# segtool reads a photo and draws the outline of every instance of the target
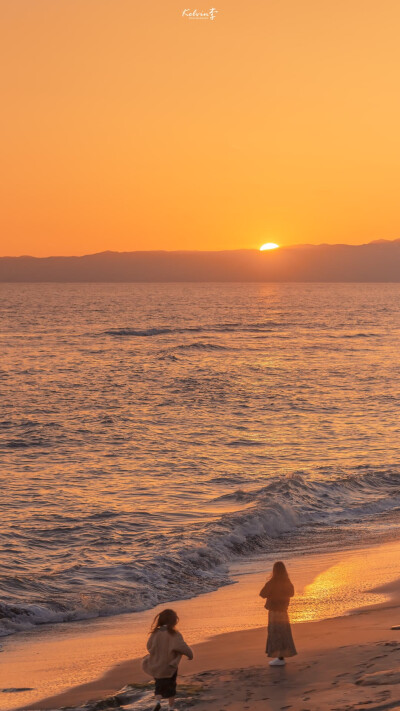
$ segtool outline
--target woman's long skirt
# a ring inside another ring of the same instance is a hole
[[[289,617],[287,611],[276,611],[270,610],[268,620],[268,632],[266,648],[266,654],[270,657],[291,657],[297,654],[292,635]]]

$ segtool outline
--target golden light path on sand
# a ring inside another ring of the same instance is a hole
[[[388,572],[392,566],[393,556],[398,544],[382,545],[377,556],[378,548],[365,549],[353,553],[347,552],[343,558],[318,574],[311,583],[306,585],[295,601],[291,611],[292,620],[298,622],[306,622],[319,619],[336,617],[356,608],[384,603],[389,597],[385,588],[388,578]],[[395,569],[392,576],[396,577]]]

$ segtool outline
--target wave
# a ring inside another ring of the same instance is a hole
[[[4,447],[11,449],[24,449],[34,447],[46,447],[50,445],[50,441],[40,437],[31,437],[28,439],[13,439],[5,442]]]
[[[134,328],[128,327],[107,329],[102,333],[105,335],[120,337],[152,337],[162,335],[190,333],[221,333],[242,332],[247,333],[256,332],[269,332],[278,328],[286,327],[290,324],[271,321],[266,322],[246,323],[232,323],[214,324],[202,326],[188,326],[174,327],[164,326],[145,328]]]
[[[252,447],[265,446],[265,442],[260,441],[256,440],[246,439],[238,439],[227,442],[227,446],[236,447]]]
[[[131,329],[133,328],[108,329],[103,333],[107,335],[123,337],[148,337],[176,333],[199,332],[203,329],[199,327],[172,328],[164,327],[166,328]]]
[[[164,351],[160,351],[158,358],[160,360],[180,361],[179,355],[192,352],[206,352],[231,351],[238,350],[234,347],[208,342],[196,341],[195,342],[173,346]]]
[[[338,335],[332,334],[328,334],[329,339],[330,338],[339,339],[347,338],[345,339],[360,338],[369,338],[378,337],[382,334],[371,332],[358,332],[356,333],[350,333],[336,334]]]
[[[176,346],[176,350],[182,351],[189,350],[229,350],[233,350],[223,345],[197,341],[199,342],[195,342],[188,344],[181,344]]]
[[[219,519],[186,531],[184,539],[180,528],[168,540],[162,536],[152,556],[137,558],[123,564],[98,567],[79,565],[36,581],[29,578],[34,604],[9,603],[13,593],[28,592],[21,580],[14,577],[8,579],[7,602],[0,603],[0,635],[6,635],[46,623],[62,622],[146,609],[171,600],[192,597],[215,589],[230,582],[228,565],[231,561],[260,552],[276,554],[289,539],[292,552],[296,545],[296,535],[315,543],[320,532],[332,526],[350,529],[354,526],[367,523],[371,517],[375,525],[379,514],[395,513],[400,505],[400,470],[391,468],[372,469],[364,466],[349,473],[322,470],[311,479],[301,472],[285,477],[272,477],[264,487],[247,490],[239,488],[214,499],[217,504],[226,501],[237,502],[239,511],[222,515]],[[334,538],[340,547],[340,535]],[[106,517],[115,514],[105,510]]]

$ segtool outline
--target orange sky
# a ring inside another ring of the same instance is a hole
[[[215,20],[190,20],[181,16],[183,8],[209,9],[207,4],[192,5],[170,0],[0,0],[2,110],[0,116],[2,147],[0,190],[1,255],[83,254],[108,249],[209,249],[252,248],[270,240],[281,244],[333,242],[361,243],[375,238],[400,238],[399,184],[400,180],[400,42],[400,1],[388,0],[223,0]]]

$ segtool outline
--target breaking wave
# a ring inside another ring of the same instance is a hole
[[[132,557],[123,565],[96,567],[81,565],[38,579],[9,578],[9,592],[14,585],[15,597],[29,586],[32,597],[42,601],[32,604],[0,602],[0,635],[6,635],[46,623],[62,622],[142,610],[170,600],[192,597],[229,583],[228,563],[252,554],[277,552],[289,535],[292,549],[296,547],[296,536],[300,533],[315,543],[317,533],[330,526],[350,527],[366,523],[372,517],[379,522],[379,514],[395,513],[400,505],[400,471],[392,468],[372,469],[361,467],[350,473],[322,471],[311,479],[302,472],[286,477],[272,477],[265,486],[253,490],[235,489],[213,499],[210,505],[237,504],[238,511],[227,513],[204,525],[193,525],[182,540],[181,528],[166,541],[162,536],[151,560]],[[110,518],[110,511],[104,511],[98,518]]]

